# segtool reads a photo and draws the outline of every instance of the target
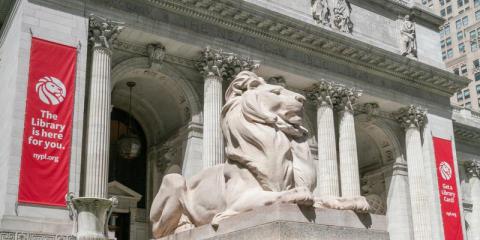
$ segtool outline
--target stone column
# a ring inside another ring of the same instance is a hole
[[[340,90],[340,101],[338,106],[339,112],[339,157],[341,185],[341,194],[343,198],[361,198],[360,182],[358,158],[357,151],[354,118],[354,111],[353,106],[361,95],[361,92],[355,89],[341,88]]]
[[[108,194],[107,186],[108,182],[108,172],[110,127],[111,83],[110,75],[111,69],[111,43],[123,28],[122,24],[117,22],[91,15],[89,25],[89,35],[92,53],[91,55],[92,59],[91,74],[89,93],[86,152],[85,197],[81,197],[75,198],[70,192],[66,197],[68,207],[71,212],[71,216],[77,221],[76,232],[77,239],[84,240],[108,239],[107,234],[107,223],[112,210],[117,204],[116,198],[106,199]]]
[[[111,67],[111,43],[123,28],[117,23],[97,17],[91,17],[89,35],[92,51],[92,57],[91,76],[89,93],[88,112],[87,138],[86,147],[86,162],[85,196],[90,197],[103,198],[107,198],[108,171],[110,126],[111,88],[111,81],[110,77]]]
[[[224,151],[224,141],[221,129],[221,113],[223,105],[223,91],[222,86],[224,80],[228,81],[241,71],[245,70],[252,71],[258,67],[258,63],[248,58],[244,58],[231,53],[226,53],[221,50],[217,50],[207,47],[202,52],[202,56],[200,60],[199,69],[204,78],[204,89],[203,128],[203,149],[202,160],[204,169],[225,162]]]
[[[426,116],[425,111],[418,107],[411,105],[411,106],[401,109],[398,113],[397,119],[406,132],[405,139],[406,155],[407,159],[408,177],[410,197],[412,213],[413,230],[415,240],[430,240],[430,220],[428,212],[429,207],[427,200],[428,200],[425,187],[426,178],[424,169],[422,145],[420,131],[424,124]]]
[[[307,94],[308,98],[316,103],[317,107],[317,131],[318,155],[317,178],[317,187],[313,193],[318,197],[340,197],[340,192],[338,171],[336,142],[333,106],[338,99],[337,93],[333,83],[323,81],[318,84],[315,84],[312,88],[307,90]]]
[[[472,212],[470,220],[470,231],[472,240],[480,240],[480,161],[476,160],[477,161],[471,161],[466,164],[466,168],[467,176],[469,179],[470,188],[471,192]]]

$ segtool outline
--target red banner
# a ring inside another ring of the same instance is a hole
[[[54,206],[66,206],[65,195],[68,191],[73,107],[74,101],[74,88],[76,60],[76,48],[59,44],[36,38],[32,38],[29,75],[25,116],[19,189],[18,202]]]
[[[452,145],[450,140],[433,137],[438,183],[439,189],[443,223],[445,237],[444,240],[463,240],[462,228],[457,187],[454,161],[452,151]]]

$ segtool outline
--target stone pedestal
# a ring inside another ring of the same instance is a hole
[[[78,221],[75,227],[77,232],[76,236],[78,240],[99,240],[108,239],[107,233],[108,229],[108,220],[111,214],[112,209],[116,206],[118,202],[115,198],[107,199],[83,197],[71,198],[68,201],[69,208],[71,209],[73,217]]]
[[[327,209],[302,208],[293,204],[287,204],[283,205],[277,205],[259,208],[248,212],[237,215],[225,220],[221,221],[217,230],[213,229],[210,225],[206,225],[190,230],[178,233],[162,238],[162,240],[188,240],[192,239],[201,240],[205,239],[226,240],[258,240],[289,240],[293,239],[310,240],[318,239],[327,240],[351,239],[362,240],[388,240],[389,236],[386,230],[387,226],[385,216],[366,214],[357,214],[351,211],[344,211]]]

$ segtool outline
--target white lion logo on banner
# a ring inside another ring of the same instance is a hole
[[[452,176],[452,168],[450,166],[447,162],[443,161],[442,163],[441,161],[439,168],[441,175],[444,180],[450,180],[450,179]]]
[[[41,101],[45,103],[46,104],[52,105],[56,105],[64,101],[66,94],[66,89],[63,83],[58,79],[54,77],[43,77],[37,83],[35,88]]]

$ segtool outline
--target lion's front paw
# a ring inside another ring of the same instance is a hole
[[[295,188],[287,192],[286,193],[285,198],[286,202],[290,203],[294,203],[299,205],[308,206],[313,206],[314,202],[314,197],[312,193],[308,188],[304,187],[298,187],[300,188]]]

